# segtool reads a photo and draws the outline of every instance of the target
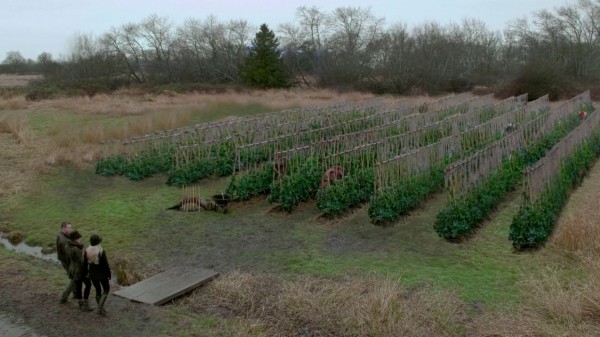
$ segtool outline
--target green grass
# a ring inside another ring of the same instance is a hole
[[[43,280],[55,285],[59,285],[55,288],[58,289],[65,283],[65,272],[57,263],[55,268],[48,268],[49,263],[46,261],[38,260],[24,254],[14,252],[4,248],[4,246],[0,245],[0,260],[7,264],[10,264],[13,269],[9,272],[13,272],[17,269],[22,270],[23,273],[28,279]]]
[[[465,301],[480,301],[492,306],[512,306],[518,302],[520,295],[519,282],[532,272],[551,266],[564,268],[566,274],[571,272],[564,258],[550,250],[516,254],[508,240],[508,228],[520,202],[518,193],[513,194],[471,240],[459,244],[446,242],[435,233],[433,225],[437,211],[445,204],[445,197],[437,196],[390,228],[371,225],[366,206],[343,218],[331,221],[321,219],[314,201],[302,205],[293,213],[273,211],[263,198],[232,204],[229,213],[199,211],[190,213],[164,210],[179,201],[181,189],[164,185],[164,177],[156,177],[136,183],[122,177],[104,177],[87,170],[65,168],[40,178],[36,192],[0,204],[0,209],[7,214],[12,227],[25,231],[28,244],[49,245],[53,242],[61,221],[69,220],[81,231],[86,241],[93,232],[102,235],[109,255],[134,253],[149,261],[165,265],[187,261],[224,271],[238,269],[272,272],[285,277],[296,275],[338,276],[349,273],[356,275],[382,274],[400,278],[408,285],[430,284],[437,288],[455,290]],[[198,184],[199,194],[207,197],[224,188],[228,180],[224,178]]]

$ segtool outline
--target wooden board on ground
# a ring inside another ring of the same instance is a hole
[[[210,281],[219,275],[219,273],[209,270],[191,267],[174,267],[128,287],[122,288],[113,294],[138,302],[156,305],[161,305],[198,287]]]

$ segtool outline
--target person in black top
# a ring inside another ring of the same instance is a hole
[[[111,278],[111,272],[106,253],[100,244],[102,242],[102,238],[98,235],[92,235],[90,238],[90,246],[86,248],[84,256],[84,264],[88,269],[88,273],[96,292],[96,299],[98,306],[98,313],[104,316],[106,313],[104,306],[110,287],[109,281]]]

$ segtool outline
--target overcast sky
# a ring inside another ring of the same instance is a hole
[[[153,14],[168,18],[177,26],[181,25],[186,18],[194,18],[202,20],[212,14],[220,21],[228,21],[232,19],[243,19],[257,27],[264,22],[272,29],[276,29],[279,24],[296,21],[295,16],[296,9],[301,6],[315,6],[325,12],[330,12],[337,7],[355,7],[370,8],[374,16],[386,18],[386,24],[404,23],[410,28],[418,24],[433,21],[443,24],[460,21],[465,18],[476,18],[485,22],[491,29],[501,31],[506,27],[508,22],[521,18],[532,19],[532,14],[542,9],[552,9],[574,2],[567,0],[353,0],[152,0],[0,0],[0,62],[5,59],[7,52],[18,51],[26,58],[36,59],[41,52],[49,52],[56,58],[69,53],[70,41],[78,34],[90,34],[100,36],[111,28],[127,23],[137,23]]]

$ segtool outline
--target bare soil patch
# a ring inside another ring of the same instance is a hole
[[[161,331],[159,318],[164,315],[164,309],[152,306],[137,304],[110,294],[106,303],[107,317],[103,317],[94,312],[81,312],[78,308],[77,301],[71,299],[67,304],[59,304],[58,300],[63,287],[67,284],[67,278],[62,268],[55,264],[26,257],[9,254],[5,250],[1,253],[0,266],[0,285],[0,311],[18,317],[28,326],[34,329],[36,333],[51,336],[169,336],[168,331]],[[90,307],[96,308],[93,289],[90,298]]]

